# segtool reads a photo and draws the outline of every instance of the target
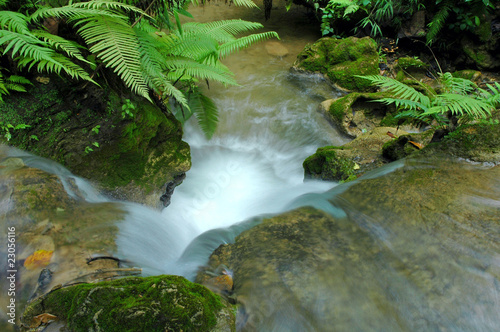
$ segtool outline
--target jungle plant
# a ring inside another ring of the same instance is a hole
[[[439,81],[441,88],[440,93],[436,93],[434,90],[429,88],[422,83],[420,84],[425,93],[421,92],[414,88],[396,80],[391,78],[377,75],[367,76],[359,76],[366,79],[383,90],[393,93],[394,97],[380,99],[375,101],[387,104],[394,104],[400,112],[395,118],[409,118],[430,123],[434,119],[441,125],[449,125],[453,127],[455,123],[450,123],[449,119],[456,117],[463,123],[474,119],[481,120],[485,120],[489,118],[493,110],[500,105],[500,84],[496,83],[493,85],[487,84],[487,89],[480,88],[474,83],[467,79],[453,77],[451,73],[447,72],[439,75]]]
[[[66,75],[74,79],[84,80],[95,83],[94,78],[112,71],[136,94],[149,100],[158,99],[167,104],[171,97],[185,109],[189,109],[189,98],[199,82],[217,81],[225,85],[236,85],[233,74],[219,61],[226,56],[259,41],[278,36],[273,32],[257,33],[237,39],[236,35],[261,28],[262,24],[236,20],[221,21],[206,23],[188,23],[181,25],[178,15],[187,13],[182,9],[183,3],[153,0],[148,4],[161,3],[156,9],[154,17],[148,13],[152,7],[143,10],[125,2],[143,3],[139,1],[125,1],[93,0],[95,1],[73,3],[60,7],[42,7],[29,16],[11,11],[0,11],[0,51],[14,61],[18,68]],[[47,18],[58,19],[71,28],[74,35],[67,38],[50,34],[39,28]],[[187,112],[183,114],[195,114],[201,122],[207,119],[218,119],[207,98],[201,98],[201,107],[197,107],[195,112]],[[70,39],[81,38],[86,44],[80,45]],[[88,61],[88,52],[95,58],[95,63]],[[209,138],[214,129],[205,132]],[[201,124],[202,128],[215,128]],[[239,0],[244,4],[250,0]]]

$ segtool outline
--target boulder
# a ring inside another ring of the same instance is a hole
[[[313,44],[306,46],[302,52],[297,56],[297,59],[293,65],[292,71],[324,74],[333,84],[342,89],[352,91],[362,91],[373,90],[368,81],[354,75],[371,75],[379,73],[379,60],[376,42],[372,39],[368,37],[361,38],[351,37],[343,39],[339,39],[324,37]]]
[[[498,206],[494,202],[500,192],[499,179],[500,167],[475,167],[452,160],[434,161],[428,160],[410,160],[395,169],[387,168],[365,179],[338,186],[330,192],[315,198],[314,203],[330,212],[305,207],[263,220],[261,224],[240,234],[233,244],[221,245],[211,256],[209,265],[213,268],[223,263],[234,271],[234,295],[241,308],[241,326],[246,331],[259,331],[276,329],[306,331],[399,330],[403,327],[409,330],[474,329],[478,323],[483,327],[494,326],[497,315],[495,281],[500,272],[494,262],[500,249],[498,238]],[[479,318],[471,321],[471,312]]]
[[[45,313],[49,313],[65,324],[70,331],[219,331],[235,332],[235,319],[233,309],[224,300],[203,286],[190,282],[183,277],[163,275],[143,278],[132,277],[96,283],[82,284],[56,289],[32,302],[27,307],[23,314],[22,322],[25,327],[37,327],[41,323],[35,318]]]
[[[83,88],[68,84],[53,76],[48,84],[34,83],[27,93],[12,94],[5,99],[0,120],[14,125],[25,124],[30,128],[13,131],[10,143],[24,150],[56,161],[68,168],[75,174],[95,181],[99,187],[118,198],[144,203],[155,207],[160,204],[160,196],[165,192],[168,183],[185,173],[190,167],[190,153],[188,144],[182,141],[182,126],[168,111],[164,111],[146,100],[124,95],[120,95],[110,88],[90,86]]]

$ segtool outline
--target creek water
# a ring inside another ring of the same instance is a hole
[[[225,88],[215,85],[205,91],[220,109],[220,123],[214,137],[208,142],[192,119],[186,126],[184,139],[191,145],[192,167],[183,183],[176,189],[169,206],[161,212],[128,202],[111,202],[125,212],[118,223],[115,255],[142,269],[145,276],[163,273],[183,275],[193,280],[199,266],[206,263],[211,252],[221,244],[234,241],[235,236],[261,222],[262,218],[302,206],[312,205],[338,218],[347,230],[343,235],[353,241],[367,242],[349,229],[361,229],[372,241],[349,261],[336,272],[329,269],[314,272],[317,277],[308,292],[315,299],[312,305],[278,302],[265,298],[250,299],[269,309],[253,329],[260,331],[416,331],[497,331],[500,314],[500,278],[499,221],[490,215],[500,214],[500,184],[496,176],[481,178],[483,182],[470,184],[460,201],[472,210],[486,210],[492,222],[486,225],[461,222],[467,218],[465,211],[460,218],[449,216],[446,225],[455,230],[464,230],[473,236],[461,236],[443,232],[435,226],[431,232],[427,223],[413,233],[407,232],[408,226],[389,222],[405,218],[411,226],[418,220],[398,213],[400,201],[386,191],[375,188],[350,196],[340,196],[350,188],[355,188],[359,181],[344,185],[329,182],[303,181],[302,161],[319,147],[327,145],[341,145],[347,142],[317,111],[318,104],[325,99],[339,96],[337,92],[319,78],[293,75],[288,70],[301,48],[318,38],[318,27],[311,24],[306,10],[296,8],[287,14],[280,1],[265,29],[277,31],[290,55],[279,57],[269,55],[265,42],[228,58],[224,61],[235,74],[240,86]],[[102,204],[110,201],[94,191],[87,182],[73,176],[61,166],[16,150],[9,150],[7,155],[23,159],[26,164],[59,175],[70,195],[75,182],[87,204]],[[190,10],[200,21],[235,17],[262,22],[263,12],[211,2],[206,6]],[[406,166],[405,162],[398,162],[369,174],[362,179],[381,178],[390,185],[399,181],[390,176]],[[440,203],[443,197],[430,195],[427,203],[418,202],[416,215],[423,215]],[[482,172],[487,166],[456,163],[452,170],[442,173]],[[360,261],[373,246],[384,248],[369,261]],[[439,163],[421,163],[413,168],[447,169]],[[331,326],[324,316],[334,317],[339,325]],[[408,186],[401,190],[412,194],[414,187]],[[429,187],[429,192],[445,190],[441,188]],[[434,231],[440,235],[429,240]],[[408,266],[408,270],[400,269],[399,265]],[[264,306],[270,300],[275,306]],[[449,178],[450,183],[461,179]]]

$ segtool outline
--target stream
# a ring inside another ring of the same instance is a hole
[[[198,269],[207,263],[209,255],[221,244],[232,243],[237,235],[262,222],[265,218],[304,206],[314,206],[337,219],[341,229],[339,236],[356,244],[349,259],[327,258],[329,264],[307,273],[312,285],[304,286],[309,295],[298,301],[301,296],[290,295],[292,299],[286,303],[263,297],[250,298],[271,291],[267,285],[243,295],[248,298],[249,310],[246,314],[251,318],[252,303],[274,303],[250,331],[499,331],[500,303],[500,199],[499,166],[475,165],[461,161],[400,161],[371,172],[360,179],[346,184],[318,181],[304,181],[302,162],[320,146],[344,144],[350,140],[337,133],[316,109],[319,103],[340,94],[319,77],[290,74],[288,70],[302,48],[319,37],[318,28],[310,23],[305,9],[294,8],[286,14],[280,1],[265,29],[277,31],[289,54],[282,57],[271,56],[264,42],[225,59],[226,65],[234,72],[240,86],[225,88],[215,85],[205,91],[220,109],[220,122],[214,138],[207,141],[193,118],[186,124],[184,139],[191,147],[192,167],[183,183],[175,191],[169,206],[160,212],[134,203],[112,201],[94,191],[89,183],[74,176],[60,165],[15,149],[4,149],[6,156],[20,158],[27,165],[57,175],[63,182],[67,193],[82,198],[89,214],[111,209],[119,211],[115,244],[108,249],[131,266],[142,268],[143,275],[178,274],[194,280]],[[253,21],[263,21],[263,11],[235,7],[214,2],[189,11],[200,21],[236,17]],[[390,192],[410,170],[435,170],[445,182],[426,187],[417,181],[399,189],[403,196]],[[455,200],[445,200],[455,193],[452,184],[463,180],[466,191]],[[467,211],[484,211],[482,222],[468,219]],[[399,204],[410,204],[414,193],[415,204],[406,215]],[[441,219],[434,224],[419,222],[432,220],[436,217],[429,213],[438,210]],[[89,239],[102,228],[94,226],[88,230]],[[87,233],[82,227],[79,241],[85,241]],[[382,180],[373,187],[366,185],[372,180]],[[439,205],[445,201],[449,210],[440,210]],[[5,316],[2,299],[2,321]],[[459,211],[459,218],[450,211]],[[464,210],[455,208],[459,202]],[[463,172],[463,177],[452,177]]]

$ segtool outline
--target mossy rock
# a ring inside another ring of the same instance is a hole
[[[163,275],[143,278],[132,277],[97,283],[76,285],[55,290],[29,304],[23,314],[22,321],[25,326],[31,326],[34,317],[43,313],[49,313],[56,316],[65,323],[70,331],[152,331],[235,331],[234,311],[226,302],[203,286],[191,282],[180,276],[169,276]]]
[[[343,39],[337,39],[326,37],[320,39],[312,45],[308,45],[304,49],[297,57],[292,69],[303,72],[321,73],[330,79],[332,83],[343,89],[351,91],[363,91],[374,90],[368,81],[354,75],[371,75],[379,73],[379,59],[375,41],[368,37],[361,38],[351,37]]]
[[[460,126],[454,131],[445,136],[441,141],[431,143],[418,153],[428,156],[445,155],[462,158],[479,162],[487,162],[500,163],[500,126],[496,121],[500,120],[500,111],[496,111],[492,119],[492,123],[482,122]]]
[[[460,44],[462,51],[467,57],[468,63],[476,67],[480,70],[497,71],[500,67],[500,54],[499,56],[500,48],[500,34],[496,33],[485,42],[478,42],[472,38],[466,37],[462,39]]]
[[[320,108],[334,125],[338,127],[341,132],[349,136],[354,138],[380,125],[382,120],[395,108],[393,106],[373,101],[386,97],[391,96],[384,92],[364,93],[354,92],[334,100],[325,101]]]
[[[398,58],[396,63],[395,66],[396,69],[401,69],[410,72],[424,72],[429,68],[429,64],[424,63],[422,60],[412,57],[401,57],[403,58]]]
[[[481,72],[476,70],[466,69],[467,70],[462,70],[454,72],[452,74],[453,77],[461,78],[470,80],[474,82],[478,82],[480,79],[482,75],[482,73]]]
[[[403,135],[396,138],[385,143],[382,148],[382,156],[388,160],[393,161],[401,159],[406,157],[410,155],[414,152],[420,147],[411,143],[412,142],[416,143],[411,135]]]
[[[118,197],[151,205],[156,205],[167,184],[191,168],[189,145],[182,141],[182,126],[169,112],[163,111],[146,100],[125,95],[119,95],[116,91],[106,87],[102,89],[94,86],[89,86],[83,89],[56,78],[50,78],[48,84],[35,83],[26,93],[17,93],[7,97],[1,107],[0,121],[13,124],[28,124],[30,128],[13,131],[10,144],[38,155],[57,161],[71,170],[75,174],[93,180],[103,189]],[[134,116],[128,116],[123,110],[124,104]]]
[[[356,178],[354,175],[354,169],[356,164],[351,160],[337,156],[337,150],[340,147],[328,146],[327,147],[319,148],[314,155],[310,156],[304,161],[303,165],[305,173],[305,178],[320,179],[334,181],[347,181]]]

